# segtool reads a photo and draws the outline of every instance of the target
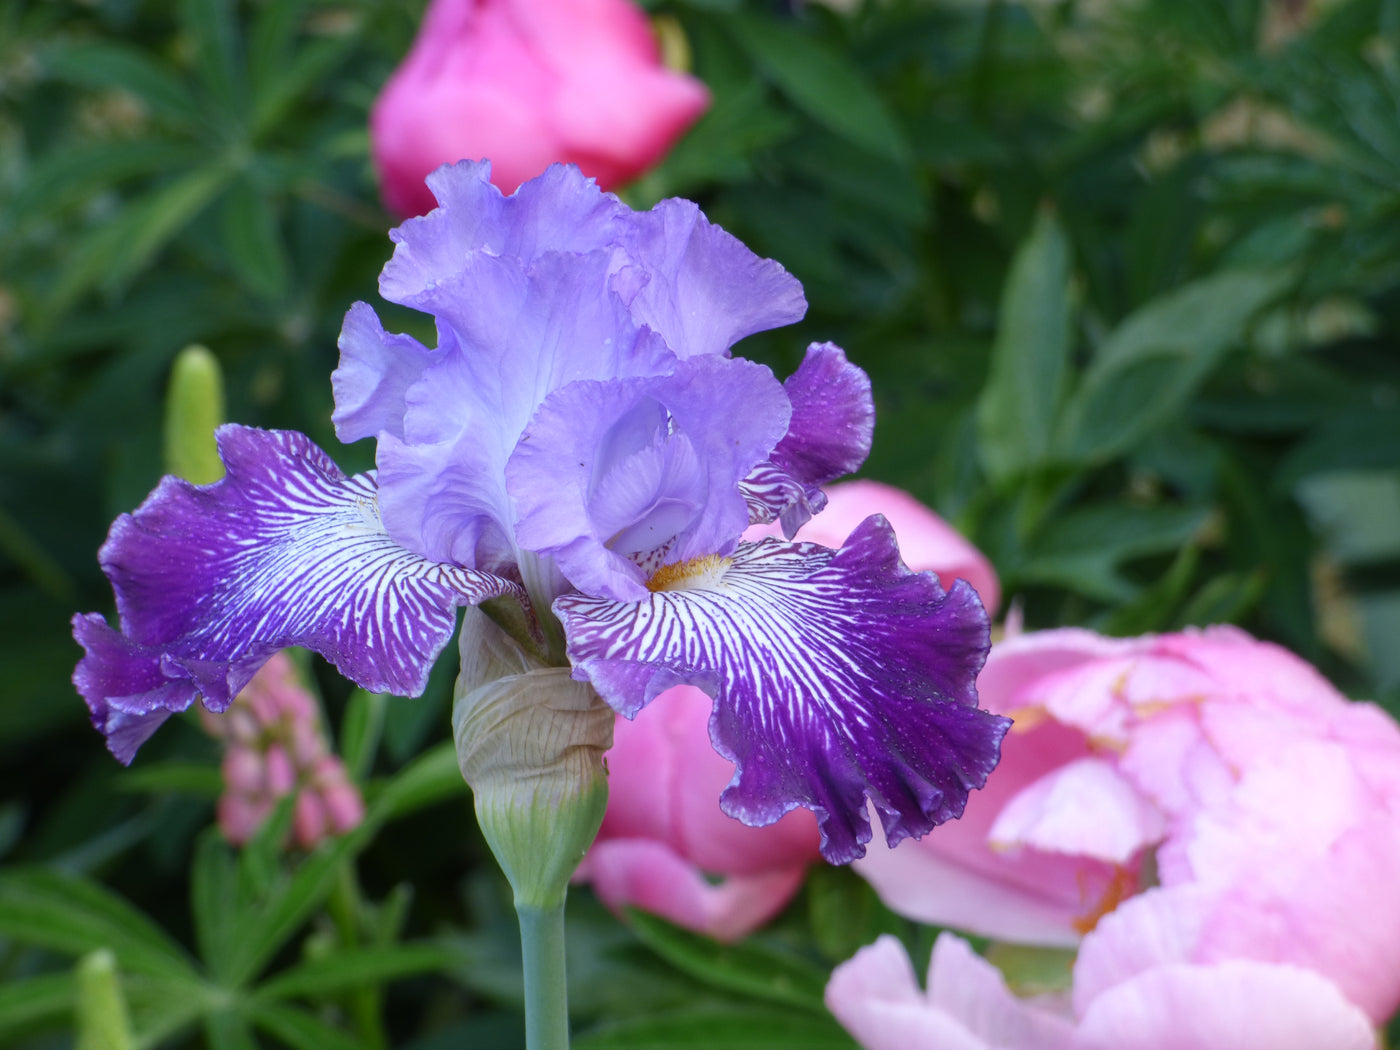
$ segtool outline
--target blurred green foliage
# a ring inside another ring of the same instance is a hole
[[[1030,628],[1079,623],[1124,634],[1229,620],[1300,651],[1354,695],[1400,703],[1400,6],[1380,0],[867,0],[845,14],[813,3],[653,0],[647,7],[678,19],[715,104],[663,164],[624,194],[636,205],[679,194],[803,280],[812,309],[800,327],[751,338],[743,351],[789,373],[809,339],[834,339],[873,376],[880,415],[868,474],[906,487],[954,521],[991,557]],[[163,472],[161,405],[175,354],[191,342],[210,347],[226,374],[229,418],[307,431],[352,470],[368,467],[372,449],[336,445],[329,423],[336,334],[349,304],[370,298],[390,247],[367,156],[367,108],[412,38],[422,6],[381,0],[15,0],[0,7],[0,820],[0,1014],[0,1041],[60,1047],[77,991],[71,963],[97,947],[113,948],[140,1045],[255,1046],[256,1030],[287,1046],[516,1046],[513,924],[460,792],[444,785],[395,810],[393,786],[431,766],[447,727],[444,667],[421,702],[377,701],[321,675],[351,765],[381,801],[365,831],[298,864],[265,842],[236,859],[208,833],[214,747],[186,723],[161,732],[127,778],[104,752],[68,679],[78,654],[66,624],[73,611],[111,607],[94,555],[113,516],[138,504]],[[883,910],[849,872],[823,872],[774,932],[724,951],[642,918],[627,931],[580,897],[571,920],[581,1047],[682,1046],[698,1030],[724,1046],[850,1046],[820,1009],[819,984],[832,963],[883,930],[923,937]],[[422,325],[389,309],[390,324]]]

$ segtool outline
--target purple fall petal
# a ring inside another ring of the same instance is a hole
[[[819,816],[826,859],[841,864],[862,855],[870,836],[865,799],[873,800],[891,845],[961,814],[969,791],[982,785],[995,764],[1009,721],[977,709],[974,681],[988,647],[988,620],[974,591],[961,581],[945,594],[933,574],[909,572],[900,562],[892,531],[882,518],[872,517],[855,530],[840,550],[774,540],[740,544],[732,559],[711,559],[673,577],[674,586],[632,603],[580,595],[561,596],[554,605],[565,626],[576,677],[587,678],[618,711],[630,716],[672,684],[693,683],[717,698],[710,732],[716,749],[737,764],[735,777],[720,799],[724,811],[753,826],[771,823],[795,806],[807,806]]]
[[[99,614],[77,614],[72,618],[73,635],[86,652],[73,674],[73,682],[88,705],[93,726],[105,735],[110,752],[124,764],[129,764],[137,750],[173,712],[185,710],[197,698],[197,690],[188,678],[170,679],[162,671],[159,651],[133,642],[111,628]]]
[[[874,429],[874,408],[869,378],[860,368],[849,363],[842,349],[831,343],[811,344],[799,369],[783,383],[793,409],[789,429],[769,460],[744,481],[744,490],[754,524],[780,519],[786,536],[790,538],[826,504],[819,487],[858,469],[868,456]]]
[[[380,523],[373,479],[364,475],[347,479],[325,453],[300,433],[225,426],[217,434],[227,476],[204,488],[168,476],[135,514],[117,519],[99,556],[116,593],[122,633],[102,629],[100,616],[75,619],[75,635],[88,651],[74,676],[97,721],[110,709],[138,715],[182,709],[200,693],[212,709],[222,710],[272,652],[293,645],[314,649],[368,690],[414,695],[422,691],[433,660],[455,628],[454,607],[520,591],[517,585],[490,575],[421,559],[391,541]]]
[[[589,593],[634,600],[645,595],[646,572],[638,565],[651,552],[663,551],[666,562],[730,550],[747,524],[748,510],[738,488],[740,480],[768,453],[786,430],[787,398],[767,367],[739,359],[709,356],[681,361],[672,375],[607,382],[576,382],[550,395],[530,423],[506,468],[507,485],[521,515],[516,534],[522,547],[553,556],[572,584]]]

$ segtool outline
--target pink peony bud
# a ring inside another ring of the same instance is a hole
[[[709,104],[709,92],[696,79],[665,69],[645,15],[628,0],[432,0],[413,48],[377,99],[370,116],[372,152],[387,207],[403,216],[422,215],[436,206],[423,180],[438,167],[466,159],[490,159],[493,181],[507,193],[554,162],[574,163],[606,189],[634,178],[658,162],[675,141]]]

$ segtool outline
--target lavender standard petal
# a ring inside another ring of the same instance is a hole
[[[513,540],[515,515],[505,484],[506,463],[528,422],[548,393],[572,381],[661,374],[673,369],[676,360],[656,333],[635,326],[622,301],[607,288],[609,257],[604,251],[581,255],[545,253],[526,271],[512,261],[477,252],[459,261],[458,270],[424,297],[438,313],[443,354],[406,393],[403,440],[381,440],[378,458],[380,497],[386,526],[396,541],[426,557],[490,569],[519,560]]]
[[[440,206],[426,216],[409,220],[389,234],[397,246],[380,279],[380,294],[389,301],[431,312],[424,301],[437,284],[454,276],[466,255],[480,251],[518,261],[523,268],[547,251],[584,252],[613,247],[618,241],[622,222],[633,213],[615,197],[601,191],[573,165],[551,165],[541,176],[527,182],[507,198],[489,181],[490,163],[465,161],[438,169],[426,179]]]
[[[870,836],[865,800],[874,802],[891,845],[960,815],[970,790],[981,786],[995,765],[1009,721],[977,709],[974,681],[988,648],[988,622],[974,591],[960,581],[946,594],[931,573],[912,573],[900,563],[892,531],[881,517],[862,522],[840,550],[769,540],[739,546],[731,561],[715,560],[676,582],[681,586],[629,603],[573,594],[556,599],[577,676],[588,679],[617,710],[630,716],[669,686],[688,681],[717,697],[710,731],[716,750],[736,763],[736,775],[720,798],[723,810],[750,825],[767,825],[795,806],[807,806],[819,816],[826,859],[841,864],[862,855]]]
[[[506,593],[519,594],[519,588],[506,580],[417,557],[390,541],[379,520],[374,482],[368,475],[346,478],[324,452],[299,433],[227,426],[218,431],[219,449],[228,475],[215,485],[200,487],[167,477],[136,513],[117,519],[99,555],[116,594],[122,633],[99,629],[100,616],[75,620],[75,635],[88,652],[75,677],[95,716],[108,708],[134,713],[182,709],[199,692],[212,709],[222,709],[273,651],[296,644],[322,653],[350,678],[370,690],[415,695],[423,690],[432,662],[455,628],[454,608]]]
[[[387,432],[402,439],[406,392],[432,362],[442,356],[442,350],[431,350],[409,336],[385,332],[372,308],[364,303],[355,303],[347,314],[339,340],[340,361],[331,378],[335,399],[335,410],[332,416],[338,438],[347,443]]]
[[[681,361],[672,375],[605,382],[575,382],[550,395],[530,423],[506,468],[507,485],[520,514],[516,535],[522,547],[553,556],[573,584],[586,592],[631,600],[645,594],[641,554],[662,548],[667,562],[732,548],[748,522],[748,511],[737,485],[787,431],[788,407],[782,388],[766,367],[744,360],[710,356]]]
[[[661,333],[670,347],[681,357],[727,353],[736,342],[750,334],[794,323],[804,316],[807,305],[800,283],[775,261],[759,257],[735,237],[708,221],[693,202],[670,198],[657,204],[650,212],[633,215],[627,225],[624,244],[630,258],[614,281],[637,321]]]

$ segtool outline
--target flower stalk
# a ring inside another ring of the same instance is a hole
[[[453,727],[460,769],[473,790],[476,812],[482,832],[512,887],[521,928],[528,1050],[562,1050],[569,1044],[565,965],[564,906],[569,881],[600,827],[607,803],[606,771],[601,758],[612,742],[613,714],[588,684],[572,680],[568,667],[549,667],[514,641],[482,611],[468,609],[459,638],[462,660],[453,713]]]

